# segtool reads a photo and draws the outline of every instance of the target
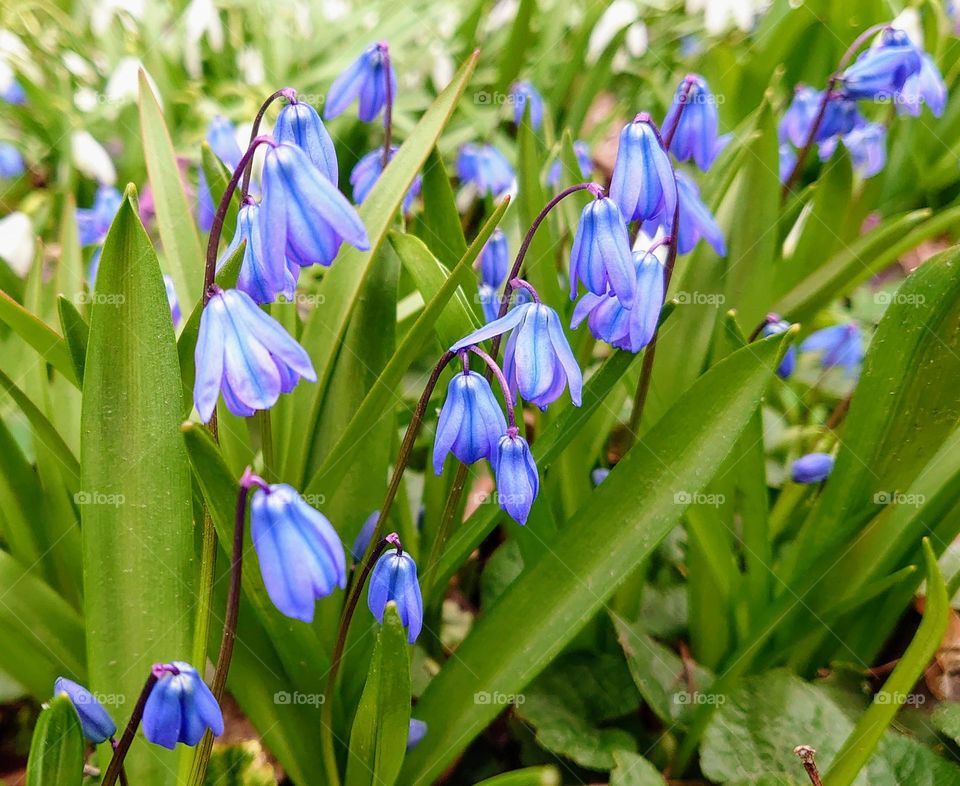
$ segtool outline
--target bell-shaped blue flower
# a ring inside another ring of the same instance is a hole
[[[354,200],[358,205],[364,201],[383,172],[383,150],[374,150],[362,157],[352,171],[350,178]],[[422,178],[418,173],[403,199],[402,208],[404,215],[409,213],[414,199],[420,193],[422,185]],[[390,153],[391,160],[398,150],[397,146],[392,146]]]
[[[497,495],[499,506],[521,525],[525,525],[534,500],[539,492],[539,479],[538,472],[527,442],[519,433],[517,427],[511,427],[499,440],[497,451],[496,473]]]
[[[26,104],[26,93],[21,83],[15,79],[11,79],[0,91],[0,100],[12,105],[22,105]]]
[[[518,127],[521,123],[529,102],[530,120],[533,130],[539,130],[543,124],[544,106],[543,99],[540,94],[528,80],[521,80],[514,83],[511,89],[510,98],[514,107],[514,122]]]
[[[208,728],[215,737],[223,733],[224,725],[221,709],[209,688],[194,667],[185,662],[175,661],[168,664],[158,664],[153,667],[153,672],[158,678],[145,704],[142,720],[144,735],[150,742],[172,750],[178,742],[191,746],[197,745]]]
[[[308,623],[313,620],[316,600],[329,595],[338,587],[342,589],[346,584],[346,563],[343,545],[336,531],[324,515],[308,504],[293,487],[286,484],[273,484],[266,489],[259,487],[254,491],[250,506],[251,537],[258,557],[262,577],[270,599],[282,614]]]
[[[791,344],[787,349],[778,367],[776,372],[781,378],[786,379],[790,377],[795,369],[796,361],[796,348]],[[761,337],[766,337],[783,333],[790,327],[790,323],[785,320],[780,319],[776,319],[765,324],[760,333]]]
[[[18,177],[24,173],[26,169],[24,161],[18,149],[12,144],[4,142],[0,142],[0,179],[10,179]]]
[[[285,330],[279,323],[259,308],[247,294],[237,289],[223,290],[216,288],[201,316],[195,355],[196,376],[194,390],[194,402],[202,422],[207,422],[213,413],[218,393],[222,392],[225,404],[232,413],[239,416],[252,416],[256,410],[268,409],[276,403],[281,392],[290,393],[301,378],[316,382],[316,375],[308,354]]]
[[[679,161],[693,160],[701,170],[706,171],[713,162],[717,153],[718,121],[717,103],[703,77],[696,74],[688,74],[678,87],[663,124],[664,135],[673,130],[669,148]]]
[[[581,406],[582,373],[570,348],[556,312],[542,303],[534,301],[515,306],[504,316],[475,331],[450,348],[454,352],[512,330],[504,352],[504,372],[513,392],[518,390],[523,399],[543,409],[558,398],[567,386],[574,405]]]
[[[845,97],[839,93],[832,93],[827,103],[822,121],[815,136],[815,141],[822,143],[838,135],[842,135],[867,122],[859,110],[855,101]]]
[[[99,744],[113,737],[116,732],[116,724],[101,703],[89,690],[75,682],[63,677],[58,677],[55,681],[53,690],[54,696],[63,694],[68,697],[76,710],[80,720],[84,736],[92,743]]]
[[[827,478],[833,469],[834,459],[829,453],[815,452],[803,456],[794,461],[791,468],[791,478],[795,483],[808,484],[821,482]]]
[[[409,554],[398,549],[384,554],[377,560],[370,575],[368,594],[368,607],[375,618],[381,623],[388,603],[395,602],[402,623],[408,632],[408,643],[413,644],[421,631],[423,622],[423,609],[421,592],[417,577],[416,563]]]
[[[265,156],[262,179],[263,197],[260,212],[261,237],[265,268],[272,271],[280,271],[288,260],[302,267],[313,264],[330,265],[335,258],[342,243],[346,242],[361,250],[368,250],[370,246],[366,230],[355,209],[330,181],[312,163],[305,152],[298,146],[287,144],[269,146]]]
[[[836,325],[816,331],[806,338],[800,346],[801,351],[822,353],[820,363],[825,368],[842,367],[848,375],[856,375],[864,356],[864,346],[858,325],[854,321],[844,324]]]
[[[886,128],[884,124],[871,122],[857,127],[841,137],[844,145],[851,155],[854,170],[863,178],[869,178],[879,173],[884,168],[886,161]],[[823,160],[829,159],[835,149],[837,137],[820,144],[819,152],[820,156]]]
[[[864,51],[857,57],[856,61],[843,72],[840,78],[843,94],[852,99],[893,100],[896,94],[901,91],[907,79],[920,71],[922,64],[920,54],[916,48],[902,31],[888,28],[882,32],[879,44]]]
[[[811,127],[818,113],[823,93],[805,85],[797,85],[790,105],[784,114],[778,126],[778,135],[781,142],[788,141],[798,148],[802,147],[806,142]]]
[[[579,176],[585,178],[589,177],[592,173],[593,169],[593,163],[589,148],[586,142],[582,140],[577,140],[573,142],[573,148],[579,171]],[[562,167],[562,163],[559,157],[552,164],[547,177],[547,184],[551,187],[556,187],[560,182]]]
[[[921,53],[921,67],[919,71],[908,78],[897,97],[897,109],[899,113],[904,113],[919,117],[923,105],[927,106],[935,117],[940,117],[944,111],[947,97],[947,89],[940,71],[929,54]]]
[[[75,212],[80,243],[84,247],[103,244],[110,226],[122,202],[122,196],[118,190],[112,186],[100,185],[97,190],[92,208],[77,208]]]
[[[636,280],[627,231],[620,209],[612,199],[603,197],[589,201],[582,211],[571,251],[569,276],[571,300],[577,295],[577,280],[582,281],[589,291],[597,295],[606,293],[608,286],[627,309],[632,307],[636,285]]]
[[[243,258],[237,282],[237,288],[247,294],[257,303],[271,303],[281,294],[290,301],[293,297],[296,285],[295,274],[299,274],[299,267],[291,264],[283,257],[272,255],[268,261],[263,249],[260,218],[260,205],[251,200],[242,205],[238,213],[235,235],[218,263],[218,269],[231,258],[242,242],[246,242]],[[269,268],[268,264],[275,265],[281,263],[279,269]]]
[[[216,115],[211,120],[206,131],[206,140],[214,153],[226,166],[232,172],[238,166],[243,154],[237,139],[235,126],[226,118],[220,115]]]
[[[626,221],[647,220],[665,215],[672,221],[677,195],[673,169],[656,129],[646,113],[639,113],[634,120],[622,129],[610,187],[610,197],[618,206]]]
[[[375,531],[377,522],[379,515],[379,511],[373,511],[367,518],[364,523],[355,539],[350,551],[352,558],[359,563],[365,553]]]
[[[483,458],[490,459],[495,465],[498,440],[507,427],[504,415],[485,376],[469,370],[454,375],[448,386],[447,395],[439,416],[433,453],[433,463],[436,474],[441,475],[447,454],[451,453],[464,464],[471,464]]]
[[[459,152],[457,162],[457,175],[462,184],[473,183],[480,198],[489,195],[497,197],[509,190],[512,186],[515,178],[513,170],[503,154],[490,144],[480,145],[469,143],[462,146]]]
[[[387,46],[385,42],[379,42],[368,47],[351,66],[336,78],[328,91],[324,107],[324,116],[328,119],[334,118],[344,112],[355,99],[359,99],[359,119],[364,122],[370,122],[379,115],[387,100],[386,80]],[[397,77],[395,71],[391,64],[389,74],[391,95],[395,98],[397,94]]]
[[[482,282],[496,290],[504,283],[510,267],[509,249],[505,234],[497,226],[480,252],[479,267]]]
[[[677,244],[678,254],[685,254],[691,252],[701,238],[705,239],[719,256],[726,256],[726,245],[721,231],[715,219],[701,199],[697,185],[683,172],[677,170],[676,174],[680,207],[679,212],[679,230]],[[672,216],[668,222],[661,217],[660,223],[670,235],[669,227],[672,222]]]
[[[303,150],[315,167],[336,186],[339,176],[337,158],[333,141],[326,129],[318,113],[310,104],[298,101],[291,101],[280,110],[273,131],[273,136],[278,142],[295,145]]]

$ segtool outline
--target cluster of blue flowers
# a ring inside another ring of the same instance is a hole
[[[861,100],[894,104],[898,113],[919,116],[925,104],[936,118],[944,112],[947,95],[945,83],[933,59],[910,39],[904,31],[886,26],[880,33],[874,45],[862,52],[852,64],[831,80],[826,91],[818,91],[806,85],[798,85],[791,104],[781,120],[779,127],[781,180],[786,180],[796,167],[797,151],[805,146],[816,123],[812,142],[818,143],[820,159],[829,160],[840,141],[846,147],[860,176],[868,179],[880,172],[886,164],[886,124],[869,120],[861,113],[857,102]]]

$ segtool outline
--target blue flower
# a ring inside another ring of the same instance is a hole
[[[89,690],[75,682],[63,677],[58,677],[55,681],[53,690],[54,696],[63,694],[68,697],[76,710],[80,720],[83,734],[91,743],[98,744],[112,738],[116,731],[116,724],[96,697]]]
[[[636,279],[626,226],[616,202],[611,198],[602,197],[589,201],[582,210],[571,251],[569,276],[571,300],[577,296],[577,280],[581,281],[591,293],[599,295],[606,294],[608,286],[627,309],[632,307],[636,285]]]
[[[111,186],[102,185],[98,188],[92,208],[76,208],[76,216],[79,238],[81,246],[101,245],[105,239],[110,226],[122,202],[122,196],[118,190]]]
[[[216,209],[214,205],[212,196],[203,166],[201,165],[198,169],[197,202],[197,220],[199,228],[203,232],[209,232],[213,225]]]
[[[237,289],[221,290],[217,286],[201,316],[195,355],[196,377],[194,389],[194,402],[202,422],[207,422],[213,413],[219,390],[223,395],[225,404],[232,413],[239,416],[250,416],[258,409],[268,409],[276,403],[281,392],[290,393],[301,377],[316,382],[316,375],[308,354],[284,329],[279,323],[259,308],[247,294]]]
[[[359,98],[359,118],[364,122],[370,122],[380,113],[386,102],[386,65],[387,45],[383,41],[369,46],[348,69],[338,76],[331,86],[327,94],[323,115],[328,119],[334,118],[344,112],[353,101]],[[397,94],[397,75],[391,64],[389,76],[391,88],[391,95],[395,98]]]
[[[520,126],[528,101],[530,109],[530,121],[534,130],[539,130],[542,126],[544,111],[543,98],[530,82],[526,80],[521,80],[514,83],[511,89],[510,97],[514,105],[514,119],[515,125]]]
[[[143,734],[150,742],[172,750],[179,741],[193,747],[199,742],[208,728],[215,737],[223,733],[224,724],[221,710],[212,693],[195,668],[185,662],[175,661],[168,664],[158,664],[153,667],[153,673],[158,676],[158,680],[151,691],[143,711]]]
[[[718,136],[718,115],[716,101],[703,77],[695,74],[688,74],[678,87],[663,124],[664,133],[668,135],[670,129],[674,129],[670,143],[670,150],[679,161],[687,161],[692,159],[701,170],[706,171],[712,163],[717,153],[716,141]]]
[[[577,139],[573,144],[573,148],[579,169],[579,175],[584,178],[589,177],[593,170],[593,164],[589,148],[586,142]],[[547,177],[547,184],[552,187],[556,187],[560,182],[562,167],[562,163],[559,157],[552,164]]]
[[[497,442],[507,427],[504,416],[485,377],[478,373],[467,370],[455,374],[448,385],[447,396],[439,416],[433,453],[433,463],[436,474],[441,475],[447,454],[451,453],[464,464],[471,464],[485,457],[496,463]]]
[[[206,140],[214,153],[226,166],[232,173],[239,164],[243,154],[236,137],[236,130],[234,124],[221,115],[216,115],[211,120],[206,131]]]
[[[325,516],[305,502],[292,485],[274,484],[265,489],[259,487],[254,491],[250,506],[251,535],[258,558],[263,581],[270,599],[281,613],[291,618],[309,622],[313,620],[316,600],[329,595],[338,587],[342,589],[346,586],[346,562],[343,546],[337,533]]]
[[[243,258],[237,282],[237,288],[247,294],[257,303],[269,303],[274,301],[280,293],[289,300],[293,299],[299,267],[288,262],[286,258],[276,254],[267,259],[263,248],[261,230],[260,205],[251,201],[242,205],[238,213],[235,235],[218,263],[218,269],[230,259],[242,242],[246,242]],[[279,269],[267,266],[280,263]]]
[[[418,719],[410,718],[408,730],[408,735],[406,748],[408,751],[420,743],[426,735],[428,730],[428,724]]]
[[[506,315],[478,329],[450,348],[454,352],[512,330],[506,345],[504,357],[504,372],[512,390],[519,392],[523,399],[543,409],[558,398],[568,385],[573,404],[581,406],[582,374],[567,341],[556,312],[550,307],[536,301],[515,306]]]
[[[22,105],[26,104],[26,93],[21,83],[15,79],[11,79],[0,92],[0,100],[13,105]]]
[[[474,184],[479,196],[483,197],[489,194],[496,198],[511,188],[515,178],[514,172],[503,154],[491,145],[477,145],[469,142],[461,147],[457,161],[457,175],[461,182]]]
[[[822,122],[815,136],[815,141],[822,143],[837,135],[842,135],[865,123],[865,119],[859,111],[855,101],[849,99],[838,93],[833,93],[828,100]]]
[[[629,311],[612,293],[598,295],[588,292],[576,305],[570,326],[576,329],[586,317],[592,335],[616,348],[636,353],[649,343],[656,330],[664,298],[664,266],[652,253],[634,252],[632,263],[635,269],[636,285],[636,294],[633,306]]]
[[[795,147],[800,148],[805,144],[812,125],[818,113],[823,93],[805,85],[797,85],[790,105],[784,114],[778,126],[778,134],[781,141],[789,141]]]
[[[854,99],[891,100],[903,88],[907,78],[920,71],[922,64],[920,54],[902,31],[887,28],[881,34],[879,44],[868,49],[861,53],[853,64],[844,71],[840,78],[843,92],[847,97]]]
[[[480,255],[479,266],[482,282],[490,287],[497,289],[502,285],[509,271],[510,263],[509,250],[505,234],[497,226],[481,251]]]
[[[796,483],[808,484],[815,483],[825,480],[833,470],[834,459],[829,453],[815,452],[803,456],[793,462],[791,469],[792,480]]]
[[[366,230],[355,209],[330,181],[313,164],[301,147],[288,144],[269,146],[265,156],[262,179],[263,197],[260,212],[260,225],[265,268],[274,271],[281,270],[287,259],[301,267],[313,264],[330,265],[335,258],[342,243],[346,242],[361,250],[368,250],[370,246]]]
[[[417,568],[412,556],[398,549],[382,555],[375,564],[370,576],[368,594],[368,607],[378,622],[382,623],[387,604],[392,601],[396,604],[402,624],[408,630],[408,642],[413,645],[422,629],[423,617],[422,595],[417,578]]]
[[[647,114],[639,113],[634,120],[622,129],[610,187],[610,197],[618,206],[626,221],[646,220],[665,215],[672,221],[676,200],[676,188],[672,166],[656,130]]]
[[[803,352],[822,352],[821,365],[826,369],[840,366],[850,375],[857,374],[864,355],[863,341],[858,327],[854,321],[846,324],[836,325],[814,332],[803,341],[800,348]]]
[[[501,304],[501,300],[496,289],[488,284],[480,283],[477,296],[481,306],[485,321],[488,323],[497,319],[499,315],[499,311]]]
[[[781,182],[785,182],[792,172],[797,162],[797,155],[793,147],[788,143],[781,143],[779,146],[779,178]]]
[[[534,500],[539,492],[539,480],[537,468],[525,439],[520,436],[516,427],[511,427],[499,440],[497,452],[496,473],[497,495],[499,506],[521,525],[525,525]]]
[[[591,481],[594,486],[598,486],[609,476],[611,469],[602,467],[600,468],[596,468],[591,471]]]
[[[350,178],[354,199],[358,205],[365,200],[382,173],[383,169],[382,163],[383,157],[383,150],[374,150],[362,157],[352,171]],[[404,215],[409,213],[414,199],[421,192],[422,178],[418,173],[403,199],[402,208]],[[397,146],[391,146],[390,161],[398,150]]]
[[[855,128],[841,137],[843,143],[850,153],[855,171],[863,178],[869,178],[879,173],[886,164],[886,128],[883,124],[870,122]],[[821,158],[825,160],[829,158],[836,146],[835,138],[820,145],[819,152]]]
[[[795,369],[796,361],[796,348],[791,345],[788,348],[776,372],[781,378],[785,379],[790,377]],[[782,333],[790,327],[790,323],[785,320],[781,319],[769,322],[761,329],[761,337],[767,337]]]
[[[24,161],[19,151],[14,145],[0,141],[0,179],[11,179],[22,175],[26,169]]]
[[[366,519],[353,544],[350,551],[352,556],[355,561],[359,562],[365,553],[367,548],[374,533],[379,515],[379,511],[373,511]]]
[[[307,103],[292,100],[279,111],[273,134],[277,142],[295,145],[301,148],[316,168],[337,186],[339,176],[337,158],[334,144],[331,138],[314,107]]]
[[[676,175],[680,208],[679,213],[678,254],[685,254],[691,252],[701,238],[705,239],[712,247],[718,256],[726,256],[726,247],[722,233],[715,219],[700,198],[699,190],[694,181],[682,172],[677,171]],[[672,222],[672,216],[668,222],[661,216],[660,223],[670,235],[669,227]]]
[[[933,60],[927,53],[921,53],[921,67],[919,71],[908,78],[904,84],[897,98],[897,112],[920,116],[922,105],[926,105],[935,117],[940,117],[944,110],[947,97],[947,90],[941,74]]]
[[[167,298],[173,324],[175,329],[178,327],[182,319],[182,313],[176,291],[174,282],[171,276],[167,274],[163,274],[163,279]]]

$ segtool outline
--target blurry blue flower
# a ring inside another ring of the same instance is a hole
[[[781,378],[785,379],[791,376],[795,368],[797,354],[795,346],[791,345],[787,349],[776,372]],[[782,333],[790,327],[790,323],[783,319],[769,322],[761,329],[761,337],[767,337]]]
[[[512,330],[506,345],[504,356],[504,372],[512,390],[519,392],[523,399],[543,409],[562,394],[564,387],[569,386],[571,399],[577,407],[581,404],[582,374],[567,341],[556,312],[538,301],[514,306],[505,316],[478,329],[450,348],[454,352]]]
[[[182,319],[182,314],[173,279],[169,274],[163,274],[163,279],[169,307],[174,328],[178,327]]]
[[[797,155],[791,144],[782,142],[779,146],[779,178],[781,182],[785,182],[792,172],[797,162]]]
[[[0,142],[0,179],[11,179],[19,176],[25,172],[26,167],[23,159],[19,151],[14,145],[4,142]]]
[[[791,469],[791,477],[794,482],[805,484],[815,483],[825,480],[833,470],[834,458],[829,454],[816,452],[802,456],[793,463]]]
[[[850,375],[857,374],[864,355],[863,343],[858,326],[854,321],[844,324],[836,325],[814,332],[803,341],[800,348],[803,352],[822,352],[821,364],[824,368],[841,367]]]
[[[822,143],[838,135],[842,135],[865,123],[865,119],[857,107],[856,102],[844,97],[840,93],[835,93],[830,96],[825,109],[824,116],[815,136],[815,141]]]
[[[526,440],[520,436],[516,427],[512,427],[499,439],[496,467],[497,494],[499,506],[521,525],[526,523],[530,510],[539,490],[539,479],[537,469]]]
[[[646,113],[639,113],[634,120],[622,129],[610,187],[610,197],[618,206],[626,221],[646,220],[665,215],[672,221],[676,200],[676,189],[672,166],[655,128]]]
[[[122,196],[118,190],[111,186],[102,185],[98,188],[92,208],[76,208],[76,218],[80,243],[84,247],[102,244],[106,236],[113,219],[122,202]]]
[[[695,74],[688,74],[678,87],[663,124],[664,134],[670,134],[669,129],[674,129],[670,143],[670,150],[679,161],[687,161],[692,159],[701,170],[706,171],[712,163],[716,154],[716,142],[718,134],[718,117],[716,101],[703,77]]]
[[[358,205],[364,201],[383,172],[382,160],[383,154],[382,150],[374,150],[362,157],[352,171],[350,178],[354,200]],[[422,178],[418,173],[403,199],[402,208],[404,215],[409,213],[414,199],[421,192]],[[392,145],[390,155],[391,160],[399,148]]]
[[[410,718],[408,732],[408,736],[406,748],[409,751],[418,744],[426,736],[428,729],[428,724],[418,719]]]
[[[700,198],[699,190],[694,181],[681,171],[677,171],[676,176],[680,208],[679,213],[678,254],[690,253],[701,238],[705,239],[719,256],[726,256],[726,247],[722,233],[715,219]],[[669,227],[672,223],[672,216],[667,220],[662,215],[658,221],[670,235]]]
[[[270,599],[280,612],[291,618],[309,622],[313,620],[316,600],[329,595],[338,587],[344,588],[346,584],[346,562],[343,546],[336,531],[324,515],[308,504],[292,486],[285,484],[272,484],[267,489],[255,488],[250,505],[251,536],[258,558],[263,581]]]
[[[370,576],[368,594],[368,607],[378,622],[382,623],[387,604],[392,601],[396,604],[402,624],[408,630],[408,642],[413,645],[422,629],[423,613],[421,592],[417,578],[417,570],[415,562],[409,554],[398,549],[382,555],[375,564]]]
[[[526,80],[521,80],[514,83],[511,89],[510,97],[514,105],[514,119],[515,125],[520,126],[528,101],[530,109],[530,121],[534,130],[539,130],[542,126],[544,111],[543,98],[530,82]]]
[[[797,85],[790,105],[784,114],[778,126],[778,133],[780,141],[789,141],[795,147],[800,148],[805,144],[812,125],[818,112],[823,93],[805,85]]]
[[[235,125],[222,115],[216,115],[211,119],[206,132],[206,140],[214,153],[232,173],[240,163],[243,153],[237,141]]]
[[[854,170],[863,178],[869,178],[879,173],[886,164],[886,128],[883,124],[870,122],[857,127],[841,137],[843,143],[850,153],[853,163]],[[822,159],[827,160],[831,156],[836,145],[836,138],[820,144],[819,153]]]
[[[237,281],[237,288],[247,294],[257,303],[272,303],[281,293],[288,301],[293,298],[296,285],[295,274],[299,274],[299,267],[290,263],[283,257],[274,254],[268,261],[263,250],[261,232],[260,205],[251,201],[242,205],[238,213],[235,234],[218,263],[218,270],[229,260],[239,247],[241,242],[246,242],[243,258]],[[268,263],[275,265],[282,262],[280,269],[268,268]]]
[[[589,201],[582,210],[571,251],[569,276],[571,300],[577,295],[577,280],[582,281],[589,291],[597,295],[606,294],[608,286],[627,309],[632,307],[636,285],[636,279],[627,230],[620,210],[613,199],[602,197]]]
[[[489,194],[496,197],[510,189],[513,184],[515,176],[513,170],[503,154],[491,145],[480,145],[469,143],[460,148],[457,161],[457,175],[462,184],[473,183],[479,196],[483,197]]]
[[[350,67],[335,79],[326,96],[324,115],[328,120],[342,114],[354,100],[359,98],[359,118],[364,122],[370,122],[380,113],[386,102],[386,75],[385,56],[387,52],[387,45],[382,42],[369,46]],[[397,79],[395,71],[391,64],[389,77],[391,86],[391,95],[395,98],[397,94]]]
[[[99,701],[89,690],[75,682],[63,677],[58,677],[55,681],[53,690],[54,696],[63,694],[68,697],[76,710],[80,720],[84,736],[92,743],[99,744],[113,737],[116,731],[116,724]]]
[[[260,225],[265,268],[272,271],[282,270],[286,259],[302,267],[313,264],[330,265],[344,241],[361,250],[368,250],[370,246],[366,230],[355,209],[330,181],[313,164],[301,147],[288,144],[267,147],[262,176],[263,198],[260,211]]]
[[[201,165],[198,169],[197,200],[197,220],[199,228],[203,232],[209,232],[212,228],[215,216],[216,208],[213,202],[212,196],[203,166]]]
[[[944,110],[947,98],[947,90],[941,74],[933,60],[927,53],[921,53],[921,67],[919,71],[908,78],[904,84],[897,98],[897,111],[919,117],[923,104],[927,106],[935,117],[940,117]]]
[[[596,468],[591,471],[591,481],[595,487],[599,485],[609,476],[611,470],[608,468]]]
[[[250,416],[258,409],[268,409],[275,404],[281,392],[290,393],[301,377],[316,382],[316,375],[308,354],[284,329],[279,323],[259,308],[247,294],[237,289],[222,290],[217,287],[202,312],[195,354],[196,378],[194,388],[194,403],[202,421],[207,422],[213,413],[218,393],[222,392],[225,404],[232,413],[239,416]]]
[[[272,133],[277,142],[295,145],[302,149],[317,169],[336,186],[339,176],[337,158],[334,144],[331,138],[314,107],[307,103],[294,101],[281,108]]]
[[[483,458],[490,459],[495,465],[498,440],[507,428],[506,421],[489,383],[483,375],[468,370],[461,373],[456,373],[449,383],[446,397],[438,421],[433,454],[433,465],[437,475],[441,475],[447,454],[451,453],[464,464],[471,464]]]
[[[221,710],[212,693],[195,668],[185,662],[175,661],[168,664],[158,664],[153,667],[153,673],[159,678],[151,691],[144,708],[142,720],[144,735],[150,742],[172,750],[179,741],[193,747],[199,742],[208,727],[215,737],[223,733],[224,724]]]
[[[365,553],[376,528],[376,524],[379,516],[379,511],[373,511],[366,519],[351,548],[351,555],[355,561],[359,562]]]
[[[585,178],[590,176],[593,170],[593,163],[587,143],[581,140],[576,140],[573,144],[573,148],[579,169],[579,176]],[[560,182],[562,167],[561,159],[557,158],[552,164],[547,177],[547,184],[552,187],[556,187]]]
[[[480,255],[479,266],[482,282],[495,289],[499,288],[503,283],[509,271],[510,263],[509,250],[505,234],[497,226],[481,251]]]
[[[26,93],[21,83],[15,79],[11,79],[0,92],[0,100],[13,105],[24,105],[26,102]]]
[[[902,31],[887,28],[882,32],[879,44],[864,51],[858,56],[855,62],[844,71],[840,78],[843,92],[847,97],[854,99],[891,100],[903,87],[908,78],[921,70],[921,55]]]
[[[501,301],[497,290],[493,287],[484,283],[480,283],[478,290],[478,297],[483,313],[485,321],[489,323],[498,318]]]

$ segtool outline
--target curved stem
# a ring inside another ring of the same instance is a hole
[[[276,100],[282,97],[287,99],[291,103],[297,102],[296,91],[291,87],[284,87],[269,96],[263,103],[258,111],[251,128],[251,133],[248,145],[251,145],[259,134],[259,129],[263,118],[268,107]],[[252,159],[243,166],[243,180],[241,188],[241,193],[244,199],[247,197],[252,173]]]
[[[512,278],[509,283],[511,287],[511,291],[515,291],[517,289],[524,289],[529,292],[534,302],[539,304],[541,301],[539,295],[534,287],[530,283],[523,279],[519,278]]]
[[[101,786],[113,786],[123,769],[123,763],[135,736],[141,720],[146,703],[152,690],[159,678],[159,674],[152,670],[142,689],[123,734],[114,748],[114,752],[103,779]]]
[[[389,162],[392,139],[392,119],[393,91],[391,79],[391,64],[388,44],[381,41],[380,45],[384,68],[385,89],[384,144],[382,158],[382,170],[386,168]]]
[[[516,423],[513,398],[509,388],[509,384],[503,372],[499,366],[490,355],[478,346],[474,345],[468,347],[468,351],[472,352],[482,359],[485,363],[490,371],[497,380],[502,392],[504,399],[508,417],[508,424],[515,427]]]

